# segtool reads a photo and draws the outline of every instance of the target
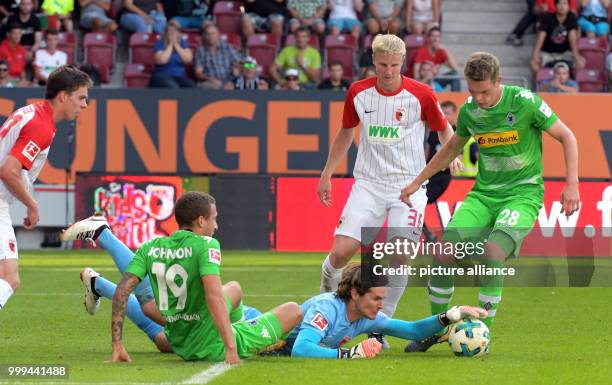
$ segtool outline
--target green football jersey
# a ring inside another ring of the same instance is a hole
[[[479,107],[471,96],[460,110],[457,123],[457,134],[463,137],[474,137],[479,147],[478,172],[473,190],[483,192],[489,195],[505,195],[534,190],[540,197],[543,193],[542,162],[542,131],[548,129],[558,118],[546,103],[539,96],[524,88],[504,85],[500,101],[493,107],[484,109]]]
[[[167,237],[160,237],[143,244],[138,250],[126,271],[142,279],[147,275],[149,276],[157,305],[166,322],[165,333],[175,353],[186,360],[203,359],[212,353],[208,349],[221,340],[207,307],[201,276],[212,274],[220,275],[221,252],[219,242],[214,238],[197,235],[187,230],[179,230]]]

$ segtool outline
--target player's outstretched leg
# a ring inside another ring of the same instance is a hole
[[[343,268],[359,249],[360,245],[359,241],[350,237],[342,235],[336,235],[334,239],[334,244],[331,251],[323,262],[322,269],[320,291],[321,293],[334,291],[337,290],[338,283],[340,279]]]
[[[432,275],[428,282],[428,288],[431,311],[432,315],[438,314],[448,310],[454,291],[454,277],[446,275]],[[407,345],[404,351],[408,353],[413,352],[424,352],[434,345],[448,340],[448,327],[441,332],[422,340],[416,340]],[[436,256],[432,268],[443,267],[448,267],[454,265],[452,257],[444,256]]]
[[[104,297],[112,300],[116,288],[116,284],[101,277],[99,273],[90,268],[85,268],[80,274],[85,290],[85,306],[88,313],[94,315],[100,307],[100,297]],[[161,352],[172,352],[166,339],[164,334],[164,328],[160,325],[148,318],[143,312],[140,304],[134,295],[130,295],[127,305],[126,312],[128,318],[154,342]]]
[[[96,242],[104,249],[108,251],[119,271],[123,274],[133,257],[132,251],[114,236],[104,216],[98,213],[73,224],[61,233],[60,239],[64,241],[77,240]]]

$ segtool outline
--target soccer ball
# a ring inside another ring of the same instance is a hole
[[[452,324],[449,333],[448,341],[450,348],[456,356],[476,357],[484,355],[488,353],[490,338],[490,333],[488,328],[481,320],[470,318],[466,318],[456,323]]]

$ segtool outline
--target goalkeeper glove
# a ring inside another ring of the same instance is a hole
[[[382,345],[377,339],[373,338],[369,338],[360,342],[356,345],[349,349],[343,348],[338,349],[338,358],[372,358],[378,355],[382,349]]]
[[[446,326],[459,321],[464,318],[483,318],[488,315],[487,311],[483,309],[478,307],[466,306],[454,306],[443,313],[439,314],[439,320],[442,325]]]

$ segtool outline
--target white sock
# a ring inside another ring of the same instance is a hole
[[[320,291],[322,293],[332,291],[337,291],[338,283],[341,277],[342,272],[343,268],[337,269],[332,265],[330,260],[330,256],[328,255],[325,260],[322,266],[321,282]]]
[[[388,276],[387,295],[383,307],[382,312],[388,316],[392,318],[395,311],[398,303],[401,298],[406,286],[408,282],[408,276],[406,275]]]
[[[12,295],[13,294],[13,290],[10,284],[4,280],[0,278],[0,310],[4,307],[8,300]]]

